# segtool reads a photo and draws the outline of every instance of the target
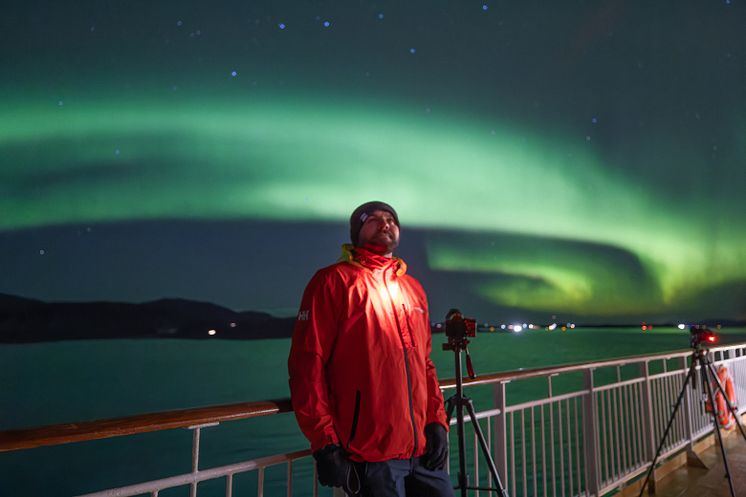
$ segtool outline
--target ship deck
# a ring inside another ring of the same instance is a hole
[[[718,445],[712,445],[700,454],[702,460],[706,465],[708,469],[683,465],[658,482],[655,497],[729,497],[730,493],[720,452]],[[738,434],[734,433],[725,438],[725,445],[730,471],[733,481],[736,496],[746,496],[746,441]]]

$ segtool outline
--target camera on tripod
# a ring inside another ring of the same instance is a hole
[[[460,489],[461,497],[467,497],[468,490],[484,490],[497,492],[498,497],[508,497],[499,476],[488,444],[478,422],[472,400],[463,394],[462,351],[466,356],[466,367],[469,378],[477,379],[472,363],[468,348],[469,338],[476,336],[477,330],[476,319],[466,318],[457,308],[453,308],[446,314],[445,325],[445,332],[448,342],[443,344],[443,350],[449,350],[454,352],[456,388],[456,393],[445,402],[448,424],[455,410],[458,435],[459,461],[458,484],[456,488]],[[464,408],[468,413],[476,436],[489,469],[495,487],[470,486],[466,469],[466,442],[464,432]]]
[[[746,442],[746,429],[742,426],[738,412],[734,404],[730,400],[730,396],[721,382],[719,374],[715,370],[710,354],[709,346],[716,344],[719,339],[718,335],[705,325],[692,325],[690,329],[690,343],[692,352],[689,369],[659,443],[655,454],[640,488],[638,497],[642,497],[658,460],[662,453],[669,433],[674,423],[678,411],[682,404],[687,386],[696,389],[696,381],[701,380],[701,393],[711,408],[709,410],[720,450],[731,497],[736,497],[724,443],[721,432],[720,414],[712,408],[716,403],[716,397],[724,401],[725,407],[720,407],[721,413],[727,409],[728,414],[733,417],[742,437]]]
[[[706,347],[717,343],[719,339],[718,335],[713,331],[709,329],[706,325],[694,325],[690,327],[690,344],[691,348],[697,349],[702,347]]]
[[[458,309],[452,308],[446,316],[445,325],[445,333],[449,340],[449,342],[454,341],[461,341],[469,337],[475,337],[477,329],[476,324],[476,319],[468,318],[464,317]]]

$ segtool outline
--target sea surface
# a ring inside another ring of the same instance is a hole
[[[290,345],[289,339],[247,341],[166,339],[162,340],[98,340],[0,346],[0,431],[5,430],[116,417],[175,409],[288,397],[286,361]],[[182,428],[163,432],[4,453],[0,453],[0,496],[71,496],[188,472],[191,466],[191,432]],[[478,374],[688,349],[688,332],[672,328],[658,328],[643,333],[639,328],[582,329],[563,331],[526,330],[520,333],[483,333],[473,340],[469,348]],[[201,469],[307,447],[291,413],[263,418],[227,423],[203,430],[200,465]],[[441,350],[444,335],[434,335],[432,356],[441,379],[454,377],[453,353]],[[267,471],[265,496],[285,495],[285,466]],[[509,386],[508,399],[511,404],[529,397],[547,386],[530,382]],[[295,495],[309,495],[310,463],[298,464],[294,468]],[[233,495],[256,495],[256,474],[237,476]],[[721,329],[721,344],[746,342],[746,328]],[[199,485],[199,495],[206,497],[225,495],[223,480]],[[491,393],[485,390],[472,392],[477,410],[491,408]],[[160,497],[189,495],[186,488],[161,492]]]

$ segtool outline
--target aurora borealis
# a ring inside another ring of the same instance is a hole
[[[0,255],[7,265],[0,292],[53,300],[143,300],[167,295],[206,300],[236,308],[292,313],[306,280],[322,264],[334,262],[352,208],[366,200],[382,199],[397,207],[403,226],[402,253],[430,294],[435,317],[454,304],[489,320],[562,316],[600,320],[746,318],[746,199],[746,98],[743,32],[746,10],[740,1],[669,7],[610,0],[553,6],[540,3],[474,2],[345,4],[284,2],[148,5],[84,2],[73,7],[41,2],[18,6],[4,23],[3,67],[14,78],[3,78],[0,114]]]

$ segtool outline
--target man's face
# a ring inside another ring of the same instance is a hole
[[[392,214],[390,212],[382,210],[375,210],[364,222],[360,230],[358,238],[358,246],[365,247],[375,252],[383,255],[390,256],[399,243],[399,229]]]

